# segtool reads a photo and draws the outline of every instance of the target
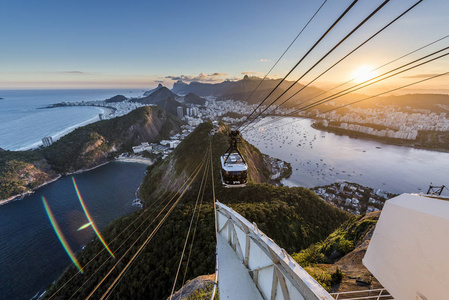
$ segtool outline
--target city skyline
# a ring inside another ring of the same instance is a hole
[[[270,68],[324,1],[305,2],[284,1],[274,4],[268,1],[243,3],[235,1],[223,3],[197,1],[191,3],[179,1],[170,3],[137,1],[126,5],[118,1],[63,3],[52,1],[37,3],[30,1],[15,2],[7,0],[0,14],[0,31],[4,40],[0,57],[0,89],[67,88],[151,88],[161,83],[170,87],[177,80],[217,83],[226,80],[239,80],[245,75],[262,77]],[[449,2],[430,0],[424,1],[385,31],[313,84],[320,87],[350,79],[362,68],[374,68],[447,35]],[[270,75],[271,78],[282,78],[296,62],[352,1],[328,1]],[[305,84],[417,1],[402,0],[389,3],[300,82]],[[359,2],[287,80],[295,80],[306,70],[383,1],[359,1]],[[406,73],[384,83],[383,88],[394,87],[449,70],[449,61],[447,57]],[[419,90],[444,92],[446,76],[413,88]],[[445,47],[449,39],[445,39],[401,61],[399,65]]]

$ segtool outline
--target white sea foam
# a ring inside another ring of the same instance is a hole
[[[128,95],[129,90],[55,90],[18,91],[6,90],[1,92],[1,96],[5,98],[0,104],[0,147],[9,150],[25,150],[39,147],[42,143],[41,139],[46,136],[51,136],[55,140],[81,126],[97,121],[99,113],[109,114],[107,108],[81,106],[67,107],[58,107],[50,109],[37,109],[53,104],[61,102],[77,102],[84,101],[103,100],[119,94]]]
[[[55,141],[79,127],[84,126],[97,121],[99,120],[99,116],[97,114],[96,116],[89,119],[64,129],[49,136],[51,136],[53,140],[54,141]],[[17,151],[21,151],[33,149],[37,148],[42,145],[42,141],[39,141],[17,149]],[[99,110],[99,113],[104,113],[105,111],[104,109],[97,107],[93,107]]]

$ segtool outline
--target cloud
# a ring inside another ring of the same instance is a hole
[[[264,59],[262,58],[258,61],[261,62],[269,62],[272,60],[270,59]]]
[[[158,83],[164,83],[164,81],[162,80],[156,80],[153,82]]]
[[[250,75],[254,76],[259,75],[263,75],[263,73],[254,71],[245,71],[240,73],[243,75]]]
[[[405,76],[401,78],[409,78],[413,79],[414,77],[414,79],[425,78],[434,77],[432,76],[440,75],[436,73],[434,74],[420,74],[409,76]]]
[[[210,82],[219,81],[223,80],[218,77],[220,77],[228,75],[227,73],[220,73],[216,72],[211,74],[201,73],[197,76],[191,75],[185,75],[175,76],[171,75],[164,77],[175,81],[180,80],[188,82],[198,81],[205,82]]]
[[[88,73],[80,71],[78,71],[74,70],[76,71],[61,71],[56,73],[69,74],[75,74],[84,75],[88,74]]]

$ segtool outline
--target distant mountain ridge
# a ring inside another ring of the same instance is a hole
[[[214,96],[218,100],[237,100],[245,102],[249,104],[259,104],[279,83],[281,79],[265,79],[256,90],[262,78],[256,77],[249,77],[246,74],[242,80],[234,81],[226,81],[214,84],[213,83],[191,82],[188,84],[181,81],[178,81],[173,84],[172,92],[182,95],[193,93],[201,97]],[[449,95],[445,94],[408,94],[404,95],[388,95],[374,98],[354,105],[355,107],[373,108],[379,105],[388,105],[393,104],[405,108],[408,106],[414,109],[427,109],[435,113],[447,112],[449,115]],[[327,92],[324,90],[311,85],[306,88],[301,83],[297,83],[275,103],[278,104],[291,97],[293,97],[282,106],[288,108],[297,105],[318,95],[321,95],[312,101],[316,101],[334,94],[338,91]],[[350,93],[342,97],[335,98],[334,102],[344,104],[369,97],[363,93],[363,88],[360,92]],[[270,103],[279,96],[293,84],[293,81],[285,80],[273,93],[265,103]],[[317,110],[326,109],[324,106],[318,106]]]
[[[436,113],[440,113],[445,112],[449,114],[449,95],[443,94],[406,94],[408,95],[388,96],[380,97],[376,98],[377,103],[385,105],[390,104],[398,105],[403,108],[409,107],[413,109],[426,109],[432,112]],[[446,109],[442,109],[441,105],[445,105]]]
[[[172,89],[172,92],[182,95],[193,93],[202,97],[209,96],[217,97],[218,100],[234,100],[245,101],[250,104],[260,103],[282,79],[265,79],[260,85],[256,92],[249,98],[251,94],[261,82],[262,78],[245,76],[242,80],[234,81],[226,81],[214,84],[210,83],[192,82],[188,84],[181,81],[175,82]],[[314,95],[323,91],[314,87],[309,87],[296,96],[288,103],[291,105],[296,104],[296,100],[297,100]],[[274,93],[269,98],[269,100],[273,100],[287,89],[293,82],[289,81],[284,81]],[[284,100],[304,86],[300,84],[296,84],[293,88],[286,93],[283,97]]]

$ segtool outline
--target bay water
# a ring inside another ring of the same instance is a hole
[[[7,150],[24,150],[37,147],[38,145],[42,144],[41,139],[46,136],[51,136],[54,138],[58,138],[78,127],[99,120],[98,114],[103,112],[103,109],[98,107],[60,107],[48,109],[41,109],[42,107],[61,102],[78,102],[85,101],[104,100],[116,95],[121,94],[127,97],[134,97],[142,95],[142,90],[125,90],[121,89],[113,90],[92,90],[77,89],[73,90],[0,90],[0,111],[0,148]]]
[[[28,299],[35,298],[43,292],[46,286],[52,283],[71,262],[59,241],[49,221],[42,202],[42,196],[45,197],[62,231],[73,251],[77,252],[95,236],[91,227],[78,231],[77,229],[88,222],[78,199],[73,185],[71,176],[66,176],[37,190],[34,194],[17,201],[13,201],[0,206],[0,299]],[[118,217],[128,214],[136,210],[132,203],[135,198],[135,194],[143,178],[147,165],[135,163],[119,162],[113,162],[93,170],[74,176],[86,206],[96,225],[101,229]]]
[[[415,193],[426,192],[430,184],[437,185],[449,185],[449,153],[410,148],[401,146],[383,144],[379,141],[344,136],[315,129],[311,127],[312,120],[299,118],[285,118],[268,125],[273,118],[268,117],[242,133],[244,138],[259,148],[261,152],[284,160],[292,165],[293,172],[290,178],[284,181],[285,185],[311,187],[320,186],[340,181],[348,181],[394,193]],[[449,196],[447,189],[444,194]]]

